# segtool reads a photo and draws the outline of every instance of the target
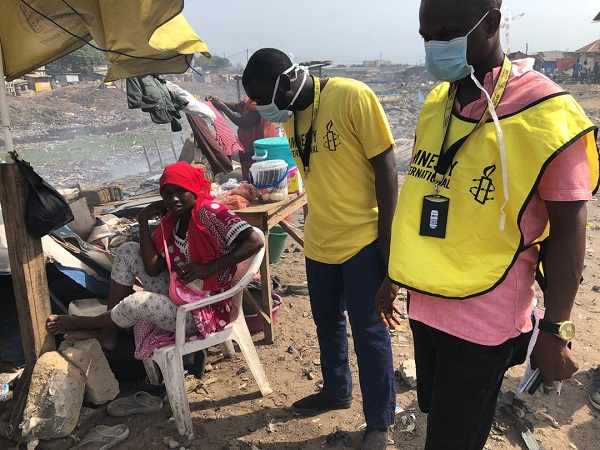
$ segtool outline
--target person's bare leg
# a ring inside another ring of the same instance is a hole
[[[68,332],[64,336],[65,339],[78,340],[97,339],[104,350],[111,350],[115,348],[117,337],[117,331],[118,329],[113,322],[112,326],[91,330],[76,330]]]
[[[74,330],[93,330],[108,327],[115,326],[110,317],[110,311],[97,316],[80,316],[58,315],[51,315],[47,318],[46,325],[48,330],[55,335],[60,334],[64,334]]]
[[[108,301],[108,308],[109,310],[113,308],[121,301],[128,296],[134,293],[133,287],[120,284],[111,279],[109,288]]]
[[[110,310],[125,298],[134,292],[131,286],[122,285],[111,280],[109,288],[108,303],[108,315],[103,314],[99,316],[80,316],[58,315],[51,315],[47,318],[46,325],[48,330],[55,335],[60,334],[65,334],[68,332],[76,330],[95,330],[106,327],[113,330],[115,341],[118,328],[110,319]]]

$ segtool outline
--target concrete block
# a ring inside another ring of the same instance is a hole
[[[85,393],[84,400],[97,405],[102,404],[115,399],[119,393],[119,384],[111,370],[97,338],[81,341],[63,341],[59,348],[59,352],[69,361],[79,368],[86,378]]]
[[[85,385],[85,378],[83,374],[76,366],[65,359],[57,352],[48,352],[41,356],[34,367],[32,378],[21,426],[23,436],[33,437],[41,439],[48,439],[67,436],[72,433],[76,426],[78,421],[83,400]]]
[[[416,388],[417,384],[416,365],[414,359],[410,359],[402,362],[400,366],[400,370],[403,380],[412,388]]]

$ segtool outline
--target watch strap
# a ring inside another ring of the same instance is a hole
[[[543,319],[539,321],[538,327],[540,331],[542,331],[550,333],[558,336],[559,334],[559,329],[562,322],[555,322],[547,321]]]

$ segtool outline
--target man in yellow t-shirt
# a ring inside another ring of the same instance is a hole
[[[393,423],[395,406],[394,375],[389,333],[379,321],[375,309],[374,297],[384,278],[388,260],[392,217],[397,197],[397,176],[393,151],[394,141],[384,112],[372,90],[360,81],[342,78],[320,79],[308,75],[308,69],[294,64],[286,54],[278,50],[266,48],[258,51],[251,57],[244,72],[242,82],[249,97],[256,102],[259,113],[269,121],[283,123],[296,162],[303,173],[309,208],[305,226],[305,250],[307,278],[312,310],[320,346],[324,386],[321,392],[295,402],[293,406],[298,412],[311,413],[351,407],[352,382],[348,362],[348,347],[344,309],[348,312],[359,368],[363,405],[367,426],[362,449],[385,449],[387,445],[387,428]]]

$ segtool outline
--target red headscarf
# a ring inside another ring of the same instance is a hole
[[[195,205],[192,211],[188,228],[189,247],[192,263],[199,264],[207,264],[215,260],[219,255],[219,248],[217,240],[204,226],[200,219],[199,211],[203,201],[212,201],[210,190],[211,183],[204,178],[203,171],[185,162],[179,162],[165,168],[159,181],[160,193],[165,185],[170,184],[178,186],[191,192],[197,196]],[[158,252],[162,252],[164,248],[162,227],[168,247],[174,244],[173,232],[177,218],[169,211],[161,220],[159,228],[153,233],[153,240]],[[216,291],[219,287],[217,283],[217,273],[215,272],[204,279],[204,289],[208,291]],[[165,249],[165,257],[169,257],[168,251]]]

